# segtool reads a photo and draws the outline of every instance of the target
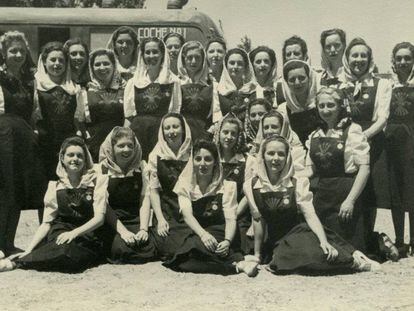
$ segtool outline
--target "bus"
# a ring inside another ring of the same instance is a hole
[[[153,37],[163,38],[167,34],[171,32],[180,33],[187,40],[197,40],[204,44],[210,39],[218,37],[223,38],[222,30],[218,27],[209,16],[194,9],[170,10],[122,9],[82,8],[13,8],[0,8],[0,34],[10,30],[17,30],[25,33],[30,45],[33,59],[37,59],[42,46],[49,41],[59,41],[64,42],[70,38],[78,37],[89,46],[91,51],[97,48],[105,47],[113,31],[120,26],[129,26],[136,30],[138,38]]]

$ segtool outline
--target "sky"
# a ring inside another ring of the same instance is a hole
[[[323,30],[333,28],[343,28],[346,32],[348,41],[357,36],[364,38],[373,50],[374,60],[379,68],[380,72],[389,72],[392,49],[396,43],[403,41],[414,42],[414,0],[396,0],[392,1],[380,0],[330,0],[214,0],[190,0],[184,9],[196,9],[207,14],[216,22],[220,20],[223,26],[224,35],[229,47],[235,47],[245,34],[251,38],[253,47],[263,44],[275,49],[279,64],[281,63],[281,51],[284,40],[295,34],[301,36],[307,43],[312,65],[320,67],[320,34]]]

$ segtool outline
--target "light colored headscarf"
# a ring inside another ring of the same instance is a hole
[[[223,184],[223,173],[222,166],[220,160],[219,155],[215,162],[215,166],[213,172],[213,177],[211,182],[208,187],[206,192],[202,196],[200,191],[197,191],[198,187],[196,174],[194,170],[194,165],[193,161],[194,153],[194,148],[192,154],[192,156],[185,167],[180,175],[176,184],[173,190],[177,195],[181,195],[186,197],[193,201],[197,200],[203,197],[215,194],[220,190]]]
[[[223,69],[221,77],[217,87],[218,93],[225,96],[237,90],[242,93],[251,94],[255,89],[255,85],[252,81],[253,71],[247,53],[243,49],[237,48],[235,49],[231,49],[227,51],[226,55],[223,60],[224,64],[223,65]],[[229,53],[234,52],[234,50],[238,50],[240,54],[244,54],[245,55],[244,59],[247,60],[246,69],[244,76],[244,82],[241,88],[238,90],[232,79],[228,71],[226,63],[225,63],[228,58]]]
[[[303,105],[299,103],[294,92],[290,88],[287,82],[287,77],[283,76],[282,83],[284,96],[286,100],[286,105],[293,113],[305,111],[316,107],[315,102],[316,95],[318,91],[318,85],[317,76],[313,69],[310,67],[309,63],[304,61],[298,60],[290,60],[284,64],[284,67],[292,63],[299,63],[303,64],[308,68],[309,74],[309,89],[307,99],[305,104]]]
[[[62,144],[61,148],[59,152],[59,159],[58,164],[56,170],[56,174],[58,177],[60,182],[67,188],[73,188],[69,180],[68,174],[62,162],[64,154],[62,147],[67,147],[80,144],[85,154],[85,162],[83,171],[80,183],[78,187],[82,188],[90,186],[96,177],[95,172],[93,169],[93,162],[92,157],[86,145],[81,138],[76,136],[76,137],[67,138]],[[77,144],[65,143],[71,140],[76,140]]]
[[[94,59],[94,55],[97,53],[104,52],[108,55],[113,55],[114,59],[117,59],[115,58],[115,54],[112,50],[106,49],[96,49],[90,53],[88,67],[89,65],[89,70],[91,78],[91,82],[89,82],[88,87],[91,90],[97,91],[100,90],[104,90],[108,88],[110,89],[117,90],[123,87],[122,83],[122,79],[120,76],[119,72],[118,72],[116,64],[112,64],[114,65],[114,72],[112,76],[111,81],[108,87],[102,83],[102,82],[97,79],[93,69],[93,65],[92,62]]]
[[[343,72],[340,76],[340,80],[344,82],[341,88],[354,87],[354,95],[358,94],[361,90],[362,84],[367,83],[371,83],[374,75],[375,65],[372,53],[372,50],[364,40],[360,38],[355,38],[349,43],[344,52],[343,57]],[[362,45],[366,46],[369,50],[370,54],[370,60],[367,72],[360,77],[356,77],[352,72],[349,65],[348,58],[350,50],[357,45]]]
[[[256,53],[264,52],[268,53],[270,58],[272,59],[272,55],[269,54],[272,53],[266,50],[267,49],[273,51],[274,55],[274,62],[271,68],[267,78],[264,84],[260,85],[256,77],[255,71],[253,70],[253,75],[252,82],[255,84],[256,88],[256,98],[264,98],[264,91],[268,89],[274,89],[275,87],[276,82],[277,78],[277,62],[276,55],[272,49],[263,46],[259,46],[251,51],[249,54],[249,59],[251,63],[252,68],[254,68],[253,65],[254,60],[253,55]]]
[[[178,56],[177,63],[178,73],[180,80],[181,85],[189,84],[194,83],[199,83],[207,85],[208,83],[208,75],[209,71],[207,63],[206,54],[203,45],[198,41],[187,41],[181,48]],[[196,74],[193,82],[190,78],[183,62],[183,52],[188,45],[197,45],[202,54],[203,61],[201,70]]]
[[[133,132],[130,128],[116,126],[107,136],[102,144],[100,148],[99,155],[99,162],[110,170],[116,173],[121,174],[125,173],[121,169],[116,162],[113,150],[113,146],[112,141],[117,134],[120,130],[124,130],[128,131],[130,136],[134,137],[134,144],[133,157],[126,172],[135,171],[139,170],[141,167],[142,150],[137,138]]]
[[[106,48],[113,51],[115,56],[116,62],[116,68],[120,75],[124,74],[122,73],[134,74],[137,68],[137,63],[139,47],[139,42],[136,33],[133,28],[126,26],[121,26],[113,32],[107,44]],[[115,51],[115,42],[116,38],[121,30],[125,30],[129,32],[130,36],[134,36],[131,39],[137,43],[137,44],[134,48],[134,52],[132,56],[133,61],[132,62],[130,66],[131,67],[126,68],[121,65],[119,61],[119,59]]]
[[[287,140],[280,136],[273,135],[263,140],[260,146],[259,152],[257,156],[257,175],[261,184],[261,192],[276,192],[289,187],[293,187],[292,178],[294,174],[294,169],[289,144]],[[268,175],[265,163],[264,156],[265,149],[267,144],[272,141],[282,141],[288,146],[287,150],[286,163],[280,174],[279,179],[277,183],[273,185],[270,181]]]
[[[191,152],[192,144],[191,131],[184,117],[180,115],[180,117],[184,124],[184,129],[185,137],[177,154],[177,155],[172,151],[164,137],[163,128],[163,124],[165,119],[169,117],[177,117],[173,114],[166,114],[162,119],[158,133],[158,141],[151,153],[152,154],[159,157],[164,160],[179,160],[186,161],[189,159]],[[149,156],[150,160],[153,157]]]

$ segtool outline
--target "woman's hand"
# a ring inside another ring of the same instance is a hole
[[[78,234],[73,230],[71,231],[65,232],[61,234],[57,237],[56,242],[57,245],[61,245],[66,243],[68,244],[72,242],[73,240],[77,238]]]
[[[145,243],[148,239],[148,232],[146,230],[140,229],[142,230],[139,230],[137,234],[134,237],[136,241],[138,244],[143,243]]]
[[[216,250],[218,243],[216,239],[210,233],[206,232],[199,237],[205,246],[210,252],[214,252]]]
[[[164,219],[162,219],[158,222],[157,229],[157,233],[162,237],[167,237],[169,233],[169,226],[168,222]]]
[[[135,244],[135,234],[132,232],[128,230],[126,230],[121,233],[120,234],[121,239],[128,245],[132,245]]]
[[[216,249],[215,252],[218,255],[222,257],[224,257],[228,256],[230,247],[230,241],[228,240],[224,240],[218,244]]]
[[[350,221],[353,215],[354,205],[354,203],[353,202],[349,200],[345,200],[341,205],[340,210],[338,216],[343,221]]]
[[[327,261],[335,261],[338,255],[338,252],[329,242],[325,241],[320,243],[320,246],[324,253],[325,254],[327,255]]]

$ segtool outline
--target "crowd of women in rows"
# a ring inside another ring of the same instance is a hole
[[[139,42],[133,29],[122,26],[113,33],[106,47],[89,52],[87,46],[77,38],[64,43],[48,42],[42,50],[35,70],[25,35],[15,31],[5,33],[0,39],[3,61],[0,73],[0,254],[0,271],[17,268],[54,271],[77,272],[104,262],[137,264],[158,260],[171,269],[188,272],[230,274],[241,272],[254,276],[259,262],[275,273],[302,272],[344,272],[377,270],[383,260],[397,260],[414,251],[414,169],[413,160],[414,46],[407,42],[398,43],[391,53],[394,76],[389,80],[376,75],[372,49],[362,38],[355,38],[347,44],[344,30],[334,29],[321,32],[322,71],[315,70],[310,62],[305,41],[297,36],[286,39],[282,50],[283,70],[281,77],[277,75],[276,52],[262,45],[247,53],[239,48],[228,49],[221,38],[212,39],[204,46],[198,41],[186,41],[179,34],[171,33],[162,39],[148,37]],[[21,252],[13,245],[20,214],[23,209],[38,209],[41,224],[25,251]],[[394,245],[387,235],[374,232],[376,208],[391,208],[396,238]],[[410,245],[404,245],[404,211],[410,212]]]

